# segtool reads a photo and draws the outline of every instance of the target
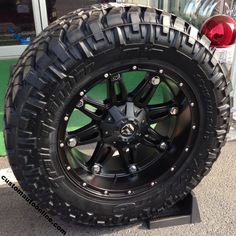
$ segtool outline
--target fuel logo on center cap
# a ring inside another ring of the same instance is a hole
[[[133,124],[129,123],[126,124],[121,128],[120,133],[124,136],[130,136],[134,134],[135,130],[135,128]]]

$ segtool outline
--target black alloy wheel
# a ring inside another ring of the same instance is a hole
[[[72,100],[66,109],[59,131],[58,147],[62,166],[67,176],[77,185],[94,194],[102,195],[104,194],[110,197],[125,197],[129,194],[137,194],[146,191],[174,173],[184,162],[197,135],[199,124],[198,108],[194,94],[183,78],[171,69],[154,66],[142,65],[129,65],[101,75],[96,78],[97,83],[85,86]],[[79,117],[78,110],[89,118],[81,127],[80,120],[73,122],[78,124],[78,129],[73,125],[74,131],[69,127],[71,115]],[[103,99],[93,98],[94,89],[104,86]],[[136,86],[132,84],[139,72],[143,76]],[[156,98],[163,92],[167,100],[160,103]],[[126,87],[127,82],[129,91]]]

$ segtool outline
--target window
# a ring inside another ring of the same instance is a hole
[[[66,14],[79,8],[86,7],[86,6],[95,4],[100,3],[115,2],[115,0],[114,1],[102,0],[60,0],[46,0],[47,7],[48,19],[49,23],[50,23],[56,19]]]
[[[22,45],[29,44],[35,36],[35,30],[33,13],[31,0],[1,0],[0,3],[0,46],[17,45]]]

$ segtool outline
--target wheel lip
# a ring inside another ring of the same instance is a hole
[[[179,82],[183,81],[187,86],[187,87],[191,88],[190,84],[188,82],[185,78],[189,77],[182,71],[180,71],[177,67],[177,71],[171,71],[181,77],[181,81]],[[85,189],[80,182],[80,184],[79,184],[72,178],[73,179],[69,179],[73,182],[73,184],[87,192],[89,192],[96,195],[105,196],[99,191],[97,192],[91,191],[87,188],[88,184]],[[139,187],[135,188],[131,189],[135,192],[135,195],[141,194],[141,193],[149,190],[150,189],[150,185],[146,184],[147,185],[143,185],[147,189],[144,191],[138,191]],[[140,69],[140,71],[143,71],[142,66],[147,65],[147,63],[145,62],[141,62],[139,61],[138,63],[134,63],[134,65],[137,65]],[[196,105],[195,108],[195,112],[196,110],[198,111],[199,109],[197,103],[198,105],[198,99],[196,95],[193,91],[191,91],[194,96],[194,100]],[[94,86],[93,82],[101,83],[102,79],[101,77],[98,81],[93,79],[90,83],[87,84],[91,86],[88,90],[92,88]],[[166,65],[168,64],[168,63],[164,65],[161,62],[159,65],[162,70],[167,71]],[[113,63],[114,68],[108,66],[108,68],[111,68],[109,73],[114,73],[114,70],[116,70],[116,68]],[[126,63],[122,63],[122,64],[121,68],[126,67],[131,64],[130,63],[130,62]],[[149,62],[148,66],[155,66],[157,65],[157,61],[155,59],[155,63],[153,63]],[[186,91],[184,93],[185,95],[189,93],[190,92],[186,89],[182,89],[182,91]],[[116,193],[120,193],[122,191],[118,190],[112,190],[112,192]],[[119,73],[127,72],[126,69],[122,69],[124,70],[119,71]],[[179,164],[178,166],[178,162],[176,165],[175,172],[176,174]],[[165,177],[161,177],[158,181],[165,180]],[[193,132],[198,136],[198,129]],[[104,74],[104,72],[100,72],[96,71],[98,72],[95,74]],[[65,169],[65,168],[61,162],[61,169]],[[68,175],[67,171],[63,170],[64,174]],[[200,128],[200,117],[198,117],[199,126]],[[60,148],[57,147],[59,153],[61,152]],[[109,195],[109,197],[116,198],[116,196],[113,196]],[[182,152],[180,156],[181,156],[182,159],[182,155],[186,153]],[[150,71],[156,72],[156,70],[152,70]],[[190,129],[190,133],[192,133],[192,129]],[[106,69],[102,69],[105,71],[107,71]],[[95,78],[98,76],[92,76]],[[86,89],[82,91],[86,92]],[[92,190],[92,186],[90,186]],[[123,196],[121,197],[125,197],[127,196]],[[103,71],[101,70],[99,70],[99,71]]]

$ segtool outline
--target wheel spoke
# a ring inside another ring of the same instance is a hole
[[[81,145],[90,144],[98,141],[101,139],[98,125],[91,123],[83,127],[73,131],[69,132],[68,132],[66,140],[68,141],[71,139],[76,139],[77,141],[77,146]]]
[[[114,151],[111,146],[108,145],[101,142],[98,142],[93,154],[90,159],[86,164],[87,167],[90,168],[96,163],[101,164],[106,160],[104,159],[111,157],[113,155]]]
[[[175,115],[179,114],[178,115],[186,109],[187,103],[186,97],[184,95],[182,91],[179,91],[179,92],[175,98],[171,101],[165,103],[154,105],[148,105],[147,108],[149,120],[149,123],[156,123],[163,119],[164,119],[171,116],[171,109],[177,109],[177,113]]]
[[[104,112],[106,109],[106,105],[103,103],[92,98],[88,96],[84,96],[82,100],[81,100],[77,103],[76,108],[78,109],[88,116],[94,120],[99,121],[102,119]]]
[[[117,104],[115,103],[124,101],[123,102],[127,100],[127,90],[123,81],[120,75],[117,75],[117,76],[109,78],[107,82],[107,89],[108,99],[111,104]],[[116,87],[118,91],[118,95],[116,92]]]
[[[140,107],[144,107],[149,103],[155,92],[159,84],[153,85],[151,81],[155,76],[153,73],[149,73],[144,80],[142,80],[140,84],[135,88],[131,95],[135,104]]]
[[[121,160],[123,164],[124,169],[129,172],[130,172],[130,168],[129,168],[132,162],[133,157],[132,156],[132,151],[128,148],[119,148],[118,150]]]
[[[131,163],[135,163],[137,161],[138,153],[137,148],[136,147],[132,147],[130,150],[131,152],[130,161]]]
[[[148,111],[149,122],[151,123],[155,123],[161,120],[170,116],[170,109],[173,107],[175,107],[175,102],[171,101],[166,103],[155,105],[148,105],[147,109]]]
[[[109,112],[114,121],[116,121],[116,122],[122,119],[123,117],[120,110],[119,111],[118,107],[114,106],[110,108]]]
[[[141,143],[147,146],[154,147],[154,148],[158,148],[159,144],[162,142],[167,140],[167,137],[165,137],[156,132],[155,130],[150,127],[148,127],[146,131],[146,135],[145,133],[143,140],[142,138]]]
[[[175,104],[178,106],[180,113],[184,111],[186,108],[188,104],[186,97],[182,91],[180,89],[179,91],[175,97],[174,100]]]
[[[103,103],[90,97],[91,96],[86,96],[83,98],[85,105],[88,104],[92,106],[101,111],[104,111],[106,109],[106,105]]]

